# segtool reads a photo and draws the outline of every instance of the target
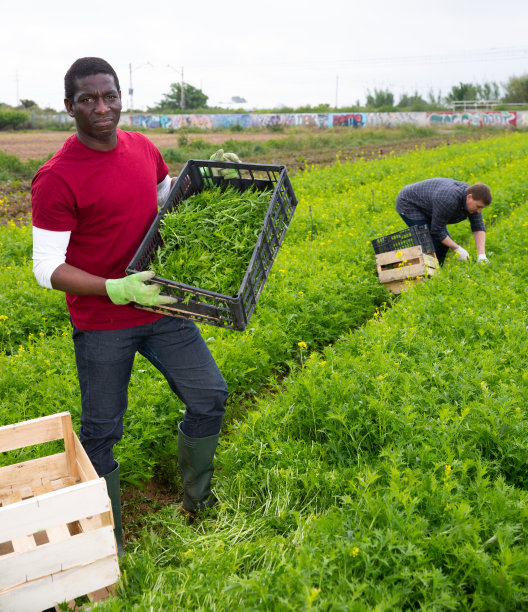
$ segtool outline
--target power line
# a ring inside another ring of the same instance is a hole
[[[261,68],[265,67],[274,69],[283,67],[288,69],[296,67],[333,64],[331,65],[356,65],[360,64],[371,65],[375,64],[398,65],[408,65],[442,63],[458,63],[523,59],[528,58],[528,47],[497,47],[478,50],[463,50],[451,53],[391,56],[360,56],[349,58],[329,58],[295,61],[278,60],[274,63],[268,60],[264,63],[251,62],[252,68]],[[219,66],[224,68],[245,65],[246,61],[232,61],[217,63],[213,62],[206,64],[192,64],[193,68],[197,69],[204,66],[218,68]]]

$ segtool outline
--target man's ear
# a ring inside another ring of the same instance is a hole
[[[72,117],[74,117],[74,112],[70,100],[66,98],[65,100],[64,98],[64,103],[67,113]]]

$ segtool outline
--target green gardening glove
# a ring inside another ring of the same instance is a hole
[[[218,161],[224,161],[228,162],[241,163],[241,161],[238,156],[234,153],[230,152],[226,152],[222,149],[218,149],[210,158],[211,160]],[[213,172],[216,175],[221,175],[224,179],[237,178],[239,173],[234,169],[214,169]]]
[[[146,284],[144,283],[156,275],[154,271],[144,271],[116,279],[108,279],[106,282],[106,288],[108,296],[114,304],[121,305],[127,304],[131,302],[146,306],[157,306],[177,302],[176,298],[165,296],[159,296],[162,286],[155,284]]]

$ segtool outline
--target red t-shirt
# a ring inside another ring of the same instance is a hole
[[[32,218],[34,227],[52,231],[72,231],[66,254],[66,263],[98,276],[106,278],[117,278],[125,276],[125,270],[141,243],[157,213],[157,186],[168,173],[168,168],[159,151],[148,138],[138,133],[118,130],[118,145],[111,151],[94,150],[81,143],[75,135],[69,137],[63,146],[36,174],[32,183]],[[131,304],[115,306],[107,296],[67,295],[66,300],[73,323],[78,329],[89,330],[121,329],[146,324],[159,319],[161,315],[136,308]]]

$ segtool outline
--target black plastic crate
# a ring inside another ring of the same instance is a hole
[[[189,160],[185,165],[168,197],[126,270],[128,275],[146,270],[162,241],[159,231],[162,218],[167,213],[176,209],[183,200],[211,185],[230,185],[242,191],[252,188],[270,191],[270,202],[249,265],[237,294],[230,296],[184,284],[175,280],[154,276],[151,282],[163,285],[162,294],[174,296],[178,301],[173,304],[150,307],[135,304],[137,308],[185,318],[212,325],[240,331],[245,329],[254,310],[297,205],[297,200],[284,166],[199,160]],[[223,169],[236,170],[237,177],[226,179],[218,175],[218,171]]]
[[[409,227],[404,230],[385,236],[375,239],[371,241],[376,254],[383,253],[419,245],[421,245],[423,253],[431,253],[435,251],[434,244],[428,229],[427,225],[418,225]]]

